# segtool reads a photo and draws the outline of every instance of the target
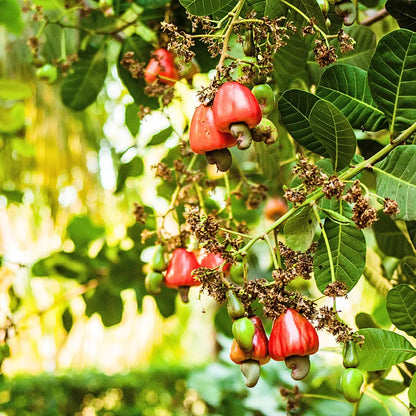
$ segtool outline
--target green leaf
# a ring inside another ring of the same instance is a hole
[[[135,0],[134,3],[146,9],[152,8],[156,8],[164,6],[171,2],[169,1],[171,0]]]
[[[309,249],[309,248],[312,243],[315,236],[317,224],[317,220],[311,207],[307,206],[289,218],[284,227],[284,234],[286,243],[292,250],[304,252]]]
[[[32,96],[32,92],[30,86],[23,82],[17,80],[2,78],[0,78],[0,100],[22,100],[28,98]]]
[[[25,108],[23,103],[19,102],[9,108],[0,107],[0,133],[12,133],[17,131],[24,127],[25,121]]]
[[[44,9],[52,9],[65,10],[63,2],[63,0],[33,0],[32,2],[34,5],[42,7]]]
[[[387,121],[383,113],[378,109],[376,104],[372,97],[367,81],[367,74],[365,70],[349,65],[335,65],[327,68],[321,78],[316,93],[321,98],[333,104],[341,111],[351,124],[353,128],[359,129],[363,128],[369,131],[377,131],[387,127]]]
[[[69,237],[74,243],[76,249],[83,249],[88,247],[90,243],[94,241],[103,236],[105,231],[104,227],[95,225],[91,220],[89,216],[83,215],[85,216],[79,216],[73,217],[71,221],[67,227],[67,232]]]
[[[177,295],[177,290],[168,288],[163,285],[161,293],[159,295],[155,296],[155,300],[158,308],[162,316],[166,318],[174,314],[176,309],[175,302]]]
[[[95,290],[91,296],[84,295],[84,299],[86,303],[86,307],[85,314],[90,318],[94,313],[98,313],[101,317],[104,326],[109,327],[121,322],[123,310],[123,303],[119,294],[114,294],[106,285],[99,285]]]
[[[382,380],[377,382],[373,384],[373,388],[379,393],[384,395],[391,396],[397,395],[406,389],[406,386],[401,382],[396,380],[392,380],[384,379]]]
[[[63,81],[61,89],[62,102],[68,107],[76,111],[83,110],[95,101],[98,94],[102,88],[107,74],[107,61],[105,53],[102,49],[98,50],[92,47],[88,47],[85,51],[79,51],[79,60],[73,64],[73,71]]]
[[[416,221],[407,221],[406,223],[406,227],[411,241],[414,247],[416,247]]]
[[[132,136],[136,136],[139,130],[141,122],[138,113],[140,109],[139,105],[135,103],[131,103],[126,106],[125,111],[125,122],[127,127],[132,135]]]
[[[386,256],[395,257],[400,259],[406,256],[409,256],[413,254],[412,248],[404,235],[393,220],[380,212],[378,217],[378,221],[374,223],[373,228],[378,247]]]
[[[356,147],[356,140],[354,132],[349,122],[339,109],[329,102],[320,99],[313,107],[309,116],[311,129],[314,135],[321,143],[329,154],[331,158],[333,165],[335,171],[339,171],[348,166],[355,153]]]
[[[385,7],[389,14],[394,17],[401,28],[410,29],[408,30],[416,31],[416,1],[400,0],[388,0],[385,5]]]
[[[151,52],[153,48],[152,44],[146,41],[137,35],[134,35],[127,38],[123,44],[120,54],[118,58],[117,68],[119,76],[137,105],[149,106],[151,109],[155,109],[159,107],[158,100],[154,97],[150,97],[145,94],[144,89],[146,84],[144,79],[138,79],[132,78],[131,73],[124,67],[120,63],[125,53],[130,52],[134,52],[134,57],[139,61],[146,64],[149,61]]]
[[[307,149],[324,157],[329,157],[329,154],[325,148],[315,137],[312,131],[309,120],[310,113],[313,107],[319,98],[313,94],[297,89],[292,89],[284,92],[278,102],[278,108],[281,116],[281,120],[293,138],[296,141]]]
[[[0,189],[0,194],[4,195],[7,198],[8,202],[21,203],[23,202],[24,192],[23,192],[19,190],[12,190],[1,188]]]
[[[0,0],[0,7],[1,11],[0,16],[0,25],[4,25],[8,31],[17,35],[21,35],[23,28],[23,22],[21,14],[21,6],[17,0]],[[0,89],[1,92],[1,86]]]
[[[140,157],[136,156],[131,160],[127,163],[121,165],[118,171],[116,190],[115,191],[116,194],[122,191],[125,185],[126,179],[129,177],[136,177],[142,175],[144,170],[144,166],[143,162]]]
[[[384,36],[379,42],[369,67],[368,74],[369,85],[374,99],[389,121],[391,132],[400,132],[410,126],[416,119],[416,78],[414,75],[415,71],[416,51],[416,34],[406,29],[398,29]]]
[[[286,16],[286,7],[278,0],[265,0],[265,5],[264,16],[268,16],[271,19],[282,16]]]
[[[394,200],[398,203],[400,211],[394,218],[409,221],[416,221],[416,205],[414,201],[416,201],[416,177],[414,173],[416,170],[416,145],[411,145],[407,146],[398,146],[383,160],[379,162],[373,167],[376,177],[376,193],[384,198],[389,198]]]
[[[366,243],[364,233],[353,225],[341,225],[326,219],[324,226],[324,230],[327,236],[334,268],[335,280],[340,281],[345,283],[349,292],[354,287],[359,280],[363,272],[365,266],[366,252]],[[326,289],[327,285],[331,283],[331,272],[327,248],[325,242],[323,235],[321,235],[318,241],[318,245],[314,259],[314,274],[316,283],[319,290],[323,293]]]
[[[38,260],[32,267],[32,274],[36,276],[45,277],[49,277],[60,276],[71,279],[76,279],[80,281],[85,281],[88,274],[88,265],[85,259],[74,253],[57,252],[48,257]]]
[[[355,317],[355,321],[356,325],[359,329],[368,328],[379,328],[378,324],[375,322],[372,316],[366,313],[362,312],[359,312]]]
[[[414,376],[413,375],[411,383],[409,387],[408,393],[408,397],[410,402],[413,406],[416,406],[416,377]]]
[[[321,208],[321,212],[322,211],[334,222],[340,225],[347,225],[351,224],[351,219],[350,219],[336,211],[326,208]]]
[[[409,286],[405,284],[400,284],[389,291],[387,295],[386,305],[389,316],[393,324],[399,329],[414,337],[416,336],[416,292]]]
[[[202,16],[211,15],[225,7],[225,6],[235,2],[235,0],[180,0],[181,5],[186,8],[189,13],[196,16]]]
[[[308,77],[306,69],[306,65],[308,54],[308,48],[306,45],[304,40],[296,36],[291,36],[286,42],[288,43],[283,47],[279,49],[275,55],[274,62],[274,67],[273,78],[275,79],[279,89],[283,91],[289,88],[292,83],[295,79],[307,79]]]
[[[416,257],[414,256],[406,256],[400,260],[399,267],[397,268],[399,279],[398,277],[399,282],[407,282],[415,286],[416,282]]]
[[[366,338],[361,348],[356,349],[360,359],[360,364],[358,368],[363,371],[375,371],[387,369],[395,365],[405,361],[416,355],[416,350],[406,338],[399,334],[383,329],[368,328],[357,331]]]
[[[67,307],[66,307],[61,317],[63,326],[66,332],[69,333],[73,325],[73,317],[71,312],[69,308]]]
[[[310,18],[314,18],[316,24],[326,33],[328,33],[328,29],[325,23],[325,19],[319,6],[316,0],[292,0],[290,3],[305,14]],[[295,9],[289,8],[291,12],[288,17],[288,20],[292,20],[297,27],[304,26],[308,23]]]
[[[276,176],[279,175],[280,167],[279,169],[280,151],[279,145],[266,145],[263,143],[253,142],[258,165],[265,178],[270,179],[268,180],[276,179]]]
[[[171,135],[173,131],[172,126],[169,126],[163,130],[160,131],[154,135],[147,145],[148,146],[153,146],[158,145],[165,142],[170,135]]]

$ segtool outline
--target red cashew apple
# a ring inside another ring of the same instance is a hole
[[[169,85],[175,85],[175,80],[179,80],[179,75],[174,62],[174,57],[167,49],[160,48],[153,52],[154,57],[151,58],[145,70],[145,74],[144,78],[147,83],[151,84],[158,80],[160,82]]]

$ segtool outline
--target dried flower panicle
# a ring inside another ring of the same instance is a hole
[[[319,313],[316,318],[317,322],[316,330],[324,329],[335,337],[337,342],[342,343],[354,339],[354,332],[348,325],[341,321],[336,311],[331,307],[324,306],[319,309]]]
[[[214,269],[203,268],[199,268],[193,271],[193,276],[202,283],[201,287],[201,291],[206,293],[219,303],[225,302],[226,298],[226,293],[228,288],[226,284],[218,271]]]
[[[335,52],[335,47],[327,45],[326,41],[321,39],[316,39],[315,42],[314,52],[315,60],[321,68],[329,65],[337,61],[337,56]]]
[[[307,192],[311,192],[317,188],[317,187],[322,186],[327,178],[327,176],[319,167],[312,163],[306,158],[300,154],[297,154],[298,160],[296,165],[292,169],[293,174],[297,175],[302,182],[305,187]]]
[[[399,207],[397,202],[389,198],[385,198],[383,206],[384,204],[383,212],[387,215],[397,215],[400,211]]]
[[[189,62],[195,57],[195,53],[189,49],[194,46],[194,41],[191,35],[188,34],[183,31],[179,31],[177,26],[171,23],[163,22],[162,21],[161,26],[162,30],[168,35],[169,41],[168,46],[168,50],[173,51],[174,55],[181,58],[185,63]]]
[[[262,202],[266,200],[267,196],[268,187],[266,185],[262,184],[256,184],[254,185],[250,185],[249,188],[248,197],[246,201],[246,205],[249,210],[257,209],[261,204]]]
[[[314,16],[313,18],[311,18],[306,26],[302,27],[302,34],[304,37],[308,35],[314,35],[315,33],[314,25],[316,24],[316,20]]]
[[[300,190],[292,189],[288,188],[287,190],[286,188],[283,196],[287,201],[291,202],[296,205],[298,204],[302,204],[306,199],[306,193],[304,190]]]
[[[345,33],[343,29],[339,30],[337,38],[339,43],[339,46],[341,53],[346,53],[352,51],[354,48],[355,42],[356,44],[355,40],[346,33]]]
[[[135,57],[135,56],[134,52],[130,51],[124,54],[120,62],[120,64],[130,72],[131,76],[135,79],[139,79],[144,78],[144,74],[145,64],[141,62],[138,61]]]
[[[156,170],[155,171],[155,176],[167,181],[171,182],[173,179],[172,172],[168,165],[162,162],[160,162],[155,165],[152,165],[152,169]]]
[[[328,284],[324,292],[324,295],[330,297],[343,297],[347,295],[348,291],[347,285],[343,282],[339,281],[336,281],[329,284]]]
[[[145,210],[144,206],[137,203],[134,203],[134,207],[133,214],[135,217],[137,222],[144,224],[148,215],[145,211]]]
[[[345,188],[345,183],[339,180],[337,176],[333,175],[328,178],[324,183],[322,189],[323,193],[324,193],[326,198],[329,199],[334,198],[338,200],[342,198],[343,192]]]
[[[286,410],[287,414],[292,414],[302,407],[301,406],[300,403],[303,397],[303,395],[298,386],[299,385],[296,385],[291,389],[284,387],[279,387],[279,392],[283,399],[283,400],[287,401],[287,403]]]
[[[359,180],[356,180],[351,187],[343,197],[346,201],[354,204],[352,210],[353,214],[351,220],[356,224],[357,228],[362,229],[370,227],[378,220],[377,213],[375,209],[369,205],[368,199],[362,195],[362,191]]]

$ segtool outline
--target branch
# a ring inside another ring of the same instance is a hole
[[[370,26],[375,23],[382,20],[383,19],[389,15],[389,14],[385,8],[383,8],[383,9],[374,14],[374,15],[367,18],[361,22],[360,23],[361,25],[366,26]]]

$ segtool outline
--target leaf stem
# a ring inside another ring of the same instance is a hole
[[[234,13],[230,13],[230,15],[232,14],[233,16],[231,21],[226,31],[224,37],[224,41],[221,56],[217,66],[217,71],[221,69],[228,54],[228,48],[229,42],[233,29],[233,28],[236,23],[243,6],[245,2],[245,0],[239,0],[235,8],[235,12]]]
[[[263,238],[267,244],[269,248],[270,253],[273,261],[274,267],[276,269],[280,268],[275,254],[275,250],[274,250],[272,245],[270,239],[267,234],[264,234]]]
[[[332,253],[328,237],[323,225],[317,209],[314,202],[312,204],[311,202],[313,212],[321,230],[322,236],[324,240],[326,248],[328,255],[328,259],[330,268],[331,276],[331,281],[332,283],[336,281],[335,274],[335,272],[333,260]]]

